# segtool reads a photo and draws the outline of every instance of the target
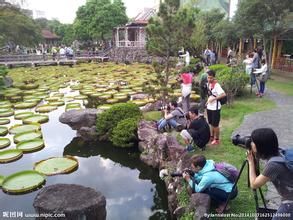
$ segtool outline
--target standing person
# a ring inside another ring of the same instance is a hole
[[[255,48],[253,52],[252,65],[252,70],[254,73],[254,70],[260,67],[259,64],[260,63],[259,60],[259,56],[256,49]],[[251,74],[251,86],[252,86],[256,84],[258,86],[256,83],[256,81],[255,74]]]
[[[230,48],[232,47],[228,47],[227,58],[227,64],[230,64],[233,57],[234,57],[234,53],[232,49]]]
[[[211,50],[207,47],[204,52],[204,56],[205,62],[207,66],[211,65]]]
[[[210,71],[207,71],[207,75],[208,85],[207,84],[208,90],[208,94],[209,96],[207,102],[207,111],[208,121],[210,125],[211,131],[211,145],[216,145],[220,144],[219,138],[220,130],[219,126],[220,118],[221,104],[219,100],[224,97],[227,95],[226,94],[220,85],[216,80],[215,77],[216,73],[212,70],[208,70]]]
[[[179,56],[181,57],[185,57],[185,66],[189,66],[190,62],[190,55],[188,51],[186,49],[186,53]]]
[[[191,72],[189,67],[186,67],[182,69],[180,76],[181,85],[182,99],[182,108],[185,114],[186,113],[187,113],[190,107],[190,98],[192,87],[193,73]]]
[[[293,174],[293,170],[286,166],[284,157],[282,157],[279,151],[279,147],[277,135],[275,133],[271,128],[261,128],[254,130],[251,134],[251,149],[247,153],[247,157],[249,165],[249,172],[250,186],[253,190],[259,188],[264,185],[268,182],[271,181],[280,195],[281,197],[281,203],[278,209],[276,214],[284,214],[288,215],[284,218],[281,218],[281,216],[275,215],[272,220],[283,219],[292,219],[293,215],[293,180],[292,176]],[[267,161],[264,168],[263,172],[259,175],[256,174],[255,155],[259,158]]]
[[[245,63],[245,70],[247,74],[251,77],[250,75],[252,74],[252,62],[253,58],[252,60],[253,55],[254,54],[250,53],[246,55],[246,59],[244,60],[243,61],[244,65]]]
[[[199,79],[200,89],[200,102],[199,113],[200,115],[204,115],[205,107],[206,107],[207,97],[207,82],[208,84],[207,78],[207,74],[208,68],[206,65],[204,68],[204,72],[200,75]]]
[[[264,94],[265,88],[265,84],[268,78],[268,70],[267,65],[265,59],[263,59],[261,63],[262,63],[262,67],[259,69],[255,69],[255,72],[254,70],[253,75],[257,75],[256,76],[257,81],[259,81],[259,90],[257,94],[255,94],[261,98]]]
[[[198,109],[195,107],[193,107],[189,109],[188,113],[190,121],[190,123],[187,129],[182,130],[180,134],[183,139],[184,139],[186,145],[186,150],[191,152],[194,148],[194,144],[198,147],[203,150],[205,149],[206,145],[209,141],[210,137],[210,129],[208,124],[206,120],[203,115],[199,115]]]

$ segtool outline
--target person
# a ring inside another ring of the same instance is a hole
[[[63,46],[62,45],[59,51],[60,59],[64,59],[66,55],[66,52]]]
[[[189,67],[184,67],[181,71],[182,73],[178,76],[180,77],[179,80],[181,83],[182,101],[182,108],[185,114],[186,113],[187,113],[190,107],[190,98],[192,87],[193,74],[195,73],[191,72],[191,71]]]
[[[252,62],[253,58],[252,60],[253,55],[254,54],[250,53],[246,55],[246,59],[244,60],[243,61],[244,65],[245,63],[245,70],[247,74],[251,77],[250,75],[252,74]]]
[[[234,53],[232,49],[230,48],[232,47],[228,47],[227,60],[227,64],[230,64],[233,57],[234,57]]]
[[[205,63],[207,66],[211,65],[211,50],[207,47],[205,50],[203,56],[204,54]]]
[[[188,51],[186,49],[186,53],[179,56],[181,57],[185,57],[185,66],[189,66],[190,62],[190,55]]]
[[[183,177],[189,185],[188,187],[192,189],[192,192],[199,193],[205,193],[209,195],[214,203],[219,207],[215,208],[217,213],[222,213],[224,211],[225,204],[227,200],[230,193],[231,193],[231,199],[233,199],[237,196],[238,192],[236,187],[232,192],[233,183],[228,180],[224,175],[215,170],[214,160],[206,160],[205,156],[201,155],[197,155],[192,158],[191,163],[191,169],[194,173],[194,176],[192,178],[188,172],[183,172]],[[230,208],[226,206],[226,211]]]
[[[52,56],[53,61],[55,61],[55,60],[57,56],[57,49],[54,45],[51,50]]]
[[[200,89],[200,101],[199,114],[202,115],[204,114],[206,101],[207,101],[207,82],[208,84],[207,78],[207,74],[208,68],[206,65],[204,68],[204,72],[200,75],[199,79]]]
[[[261,63],[262,63],[262,67],[259,69],[255,69],[253,73],[255,76],[256,74],[256,78],[259,83],[259,90],[257,94],[256,95],[261,98],[264,94],[265,86],[265,84],[268,78],[268,70],[267,65],[265,59],[263,59]]]
[[[160,131],[165,131],[167,125],[168,125],[173,128],[176,128],[178,131],[183,129],[186,125],[187,120],[183,111],[178,105],[179,104],[175,101],[173,101],[169,103],[168,107],[169,109],[171,111],[168,111],[168,109],[164,109],[164,117],[157,122],[157,129]]]
[[[253,52],[252,65],[252,70],[254,73],[254,70],[260,67],[259,64],[260,63],[259,60],[259,56],[256,49],[255,48]],[[256,81],[255,74],[251,74],[251,86],[255,85],[256,83]]]
[[[221,104],[219,100],[224,97],[227,95],[226,94],[220,85],[216,80],[215,77],[216,73],[212,70],[208,70],[207,73],[208,86],[207,84],[208,91],[207,110],[208,121],[210,125],[211,129],[211,145],[216,145],[220,144],[219,138],[220,130],[219,126],[220,118]]]
[[[249,170],[250,188],[256,189],[262,186],[268,182],[272,182],[281,197],[281,203],[276,213],[283,213],[290,214],[292,217],[287,219],[292,219],[293,215],[293,177],[292,179],[293,172],[283,163],[274,161],[275,158],[280,159],[278,139],[276,133],[270,128],[260,128],[252,131],[251,136],[251,150],[247,151],[247,158],[249,165]],[[255,157],[265,160],[267,160],[263,171],[260,175],[256,175],[256,170]],[[277,214],[272,220],[280,219]]]
[[[205,149],[206,145],[209,141],[210,137],[210,129],[208,124],[206,120],[203,115],[199,115],[198,110],[196,107],[191,107],[193,108],[190,108],[188,113],[190,121],[190,123],[187,129],[182,130],[180,134],[181,136],[184,140],[187,145],[186,148],[187,151],[191,151],[193,150],[193,146],[194,144],[198,147],[203,150]]]

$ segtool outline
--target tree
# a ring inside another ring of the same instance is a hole
[[[159,63],[154,63],[154,67],[157,74],[157,80],[159,88],[157,88],[161,93],[161,97],[165,103],[168,96],[168,85],[170,74],[170,69],[172,65],[172,61],[171,56],[177,53],[178,49],[182,46],[179,32],[180,31],[177,13],[180,5],[180,0],[166,0],[165,2],[160,4],[159,12],[158,12],[157,16],[150,19],[146,29],[147,33],[148,39],[146,47],[148,52],[153,55],[161,57],[163,60],[163,65],[157,64]]]
[[[126,8],[121,0],[114,0],[112,4],[110,0],[88,0],[84,6],[82,6],[78,9],[76,18],[74,23],[74,27],[77,38],[81,40],[90,40],[99,39],[104,41],[111,36],[113,28],[117,26],[125,24],[128,20],[126,13]]]
[[[0,38],[3,44],[10,44],[17,45],[17,44],[25,46],[31,46],[36,44],[40,41],[41,37],[39,28],[36,24],[33,19],[27,16],[23,13],[18,8],[11,6],[8,5],[0,7]]]

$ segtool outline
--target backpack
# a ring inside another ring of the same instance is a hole
[[[224,162],[219,162],[221,163],[215,163],[215,170],[217,171],[227,178],[231,183],[235,183],[239,175],[239,170],[234,166],[228,163]]]
[[[275,162],[285,163],[285,165],[292,173],[293,171],[293,150],[292,148],[290,149],[280,149],[279,151],[281,156],[272,157],[269,161],[270,163],[270,161]]]
[[[218,108],[218,103],[219,101],[221,105],[225,105],[227,102],[227,96],[226,96],[222,98],[217,100],[217,110]],[[207,85],[208,91],[208,95],[210,96],[211,95],[215,97],[217,97],[211,93],[213,92],[212,91],[214,87],[217,82],[216,80],[215,83],[211,84],[212,86],[211,90],[210,88],[209,90],[209,85]]]

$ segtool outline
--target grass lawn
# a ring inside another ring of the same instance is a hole
[[[293,74],[291,73],[285,73],[277,71],[273,71],[272,76],[271,74],[270,80],[267,81],[267,87],[272,90],[275,91],[277,91],[283,94],[290,95],[288,96],[293,96]]]
[[[245,155],[246,151],[240,147],[234,146],[231,142],[231,135],[234,130],[239,127],[244,118],[245,115],[255,112],[269,110],[275,107],[275,104],[271,101],[265,98],[261,99],[255,97],[254,95],[247,94],[240,98],[237,98],[232,107],[224,106],[221,112],[221,144],[216,147],[208,147],[206,151],[202,152],[197,150],[195,153],[203,153],[208,159],[212,159],[217,162],[225,161],[232,164],[236,166],[240,169],[241,166],[246,157]],[[255,212],[255,205],[252,191],[247,187],[247,166],[242,174],[238,184],[238,197],[231,202],[230,201],[231,213]],[[145,113],[145,118],[153,120],[157,119],[161,116],[159,112]],[[186,204],[188,201],[187,194],[184,192],[179,195],[181,205],[182,204]],[[180,219],[193,219],[193,214],[188,215],[184,216]]]

